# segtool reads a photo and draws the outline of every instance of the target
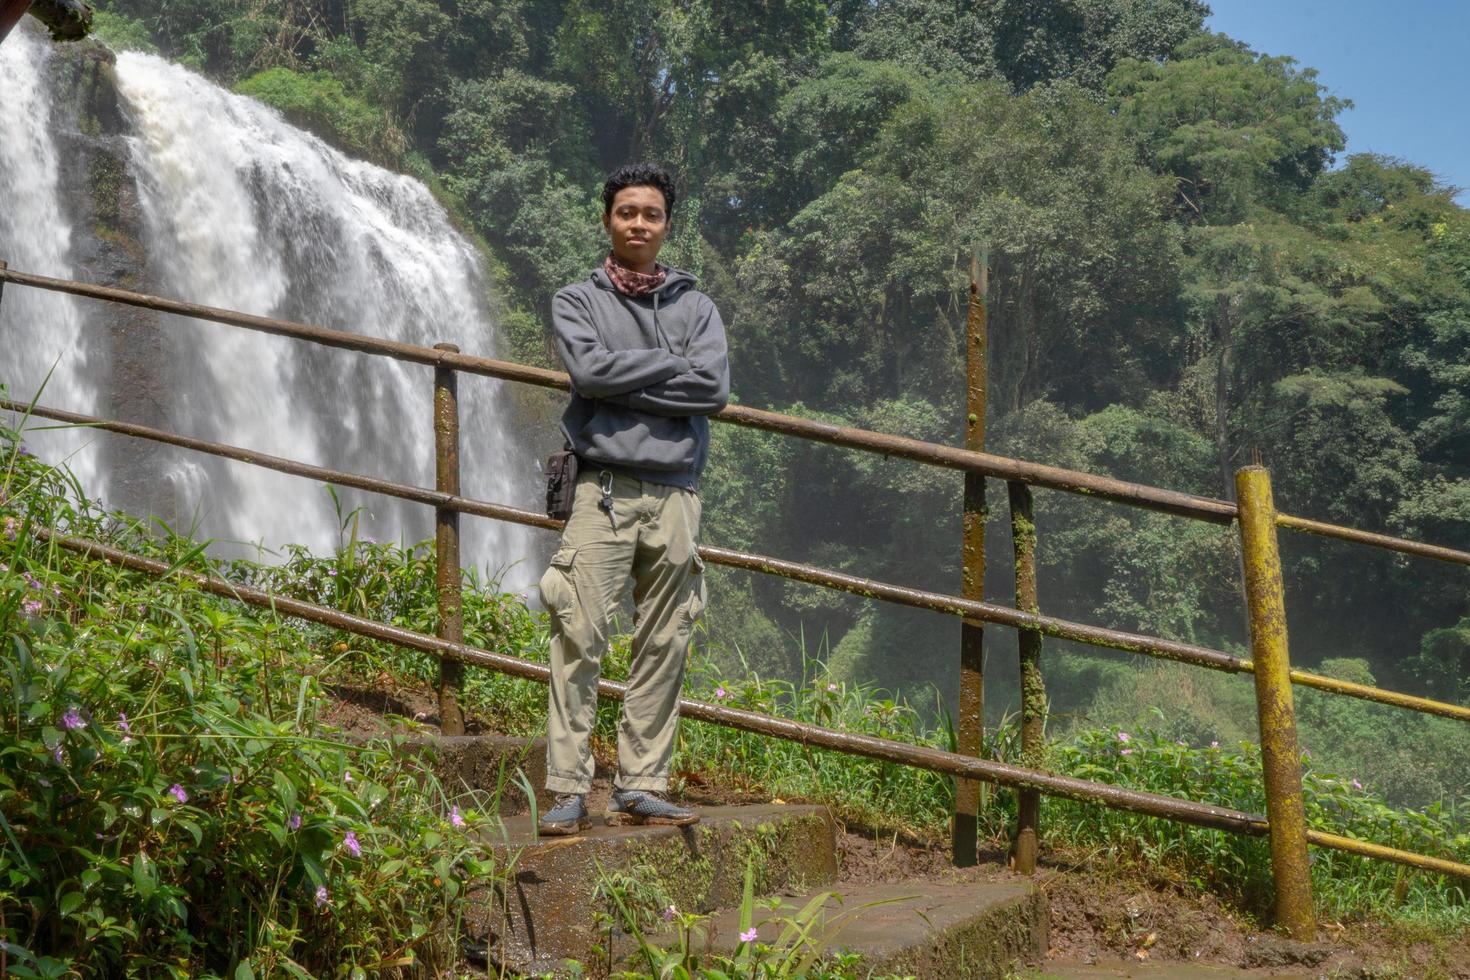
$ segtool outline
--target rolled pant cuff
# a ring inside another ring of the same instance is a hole
[[[666,792],[668,787],[668,774],[660,775],[626,776],[620,773],[616,778],[614,784],[616,788],[628,790],[637,790],[657,792]]]
[[[576,793],[585,795],[591,792],[591,780],[586,778],[548,773],[545,786],[548,791],[555,793]]]

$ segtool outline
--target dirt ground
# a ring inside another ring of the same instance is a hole
[[[1045,856],[1036,879],[1049,899],[1050,946],[1041,976],[1051,975],[1049,964],[1094,970],[1061,975],[1166,977],[1209,965],[1246,970],[1236,976],[1317,977],[1360,980],[1470,978],[1470,931],[1451,938],[1371,921],[1322,922],[1316,943],[1297,943],[1264,929],[1186,883],[1135,864],[1120,863],[1086,853],[1061,852]],[[1004,849],[983,850],[977,868],[954,869],[945,844],[839,825],[837,842],[840,868],[838,888],[918,879],[940,881],[1011,875]],[[363,683],[329,685],[333,701],[322,718],[356,736],[395,730],[437,731],[437,698],[428,686],[405,684],[385,674]],[[685,773],[676,797],[694,806],[770,803],[773,797],[751,789],[728,786],[698,773]],[[609,747],[598,746],[598,775],[589,805],[596,806],[610,790]],[[469,734],[490,732],[483,719],[466,717]]]

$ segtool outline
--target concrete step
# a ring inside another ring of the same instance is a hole
[[[464,905],[465,935],[486,944],[490,965],[528,974],[563,972],[569,959],[588,965],[595,975],[599,960],[605,970],[610,923],[619,922],[613,903],[598,893],[600,877],[622,875],[639,916],[651,927],[668,901],[686,911],[709,912],[740,903],[747,863],[754,868],[756,889],[761,894],[820,888],[836,879],[835,828],[826,807],[799,805],[697,807],[702,821],[687,827],[605,826],[600,811],[593,809],[594,827],[578,836],[536,839],[529,816],[507,818],[500,833],[485,832],[485,839],[510,869],[508,886],[496,891],[471,892]],[[613,940],[622,929],[614,925]]]
[[[947,883],[920,881],[830,889],[839,893],[823,905],[812,945],[832,953],[842,949],[860,956],[859,975],[935,978],[1001,978],[1013,976],[1017,962],[1039,962],[1048,948],[1048,917],[1045,897],[1032,881],[1018,878]],[[733,955],[741,935],[739,906],[724,910],[696,929],[691,941],[694,948]],[[821,892],[786,899],[780,911],[757,906],[751,922],[757,931],[757,942],[776,946],[785,925]],[[653,941],[664,949],[672,945],[673,937],[665,935]],[[624,962],[637,966],[632,954]]]
[[[396,750],[402,758],[417,756],[431,760],[428,769],[438,779],[449,802],[477,806],[475,795],[485,794],[495,798],[500,816],[512,816],[527,813],[531,804],[514,773],[521,769],[534,791],[538,808],[552,806],[554,795],[545,789],[545,740],[493,735],[446,736],[421,732],[399,732],[403,739]],[[388,733],[369,733],[348,732],[339,737],[352,744],[382,740]]]

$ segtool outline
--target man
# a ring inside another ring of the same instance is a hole
[[[587,279],[560,289],[552,303],[554,340],[572,381],[572,394],[560,428],[580,461],[575,500],[560,546],[539,585],[551,616],[551,680],[549,691],[547,788],[557,794],[556,803],[538,822],[542,834],[575,834],[589,825],[585,801],[594,772],[588,739],[594,724],[600,661],[608,646],[609,618],[631,576],[636,612],[629,682],[618,731],[618,771],[608,812],[609,822],[691,824],[699,815],[664,798],[678,719],[677,711],[690,633],[704,606],[703,561],[695,554],[701,509],[696,483],[708,457],[709,415],[725,407],[729,390],[724,326],[712,300],[693,288],[694,276],[655,262],[670,226],[677,193],[668,172],[654,164],[624,165],[609,177],[603,189],[604,221],[612,251]]]

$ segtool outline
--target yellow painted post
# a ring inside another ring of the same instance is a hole
[[[1268,471],[1262,466],[1249,466],[1236,471],[1236,487],[1263,765],[1277,924],[1298,941],[1312,941],[1316,934],[1301,783],[1300,756],[1294,718],[1282,573],[1277,543],[1275,513]]]

